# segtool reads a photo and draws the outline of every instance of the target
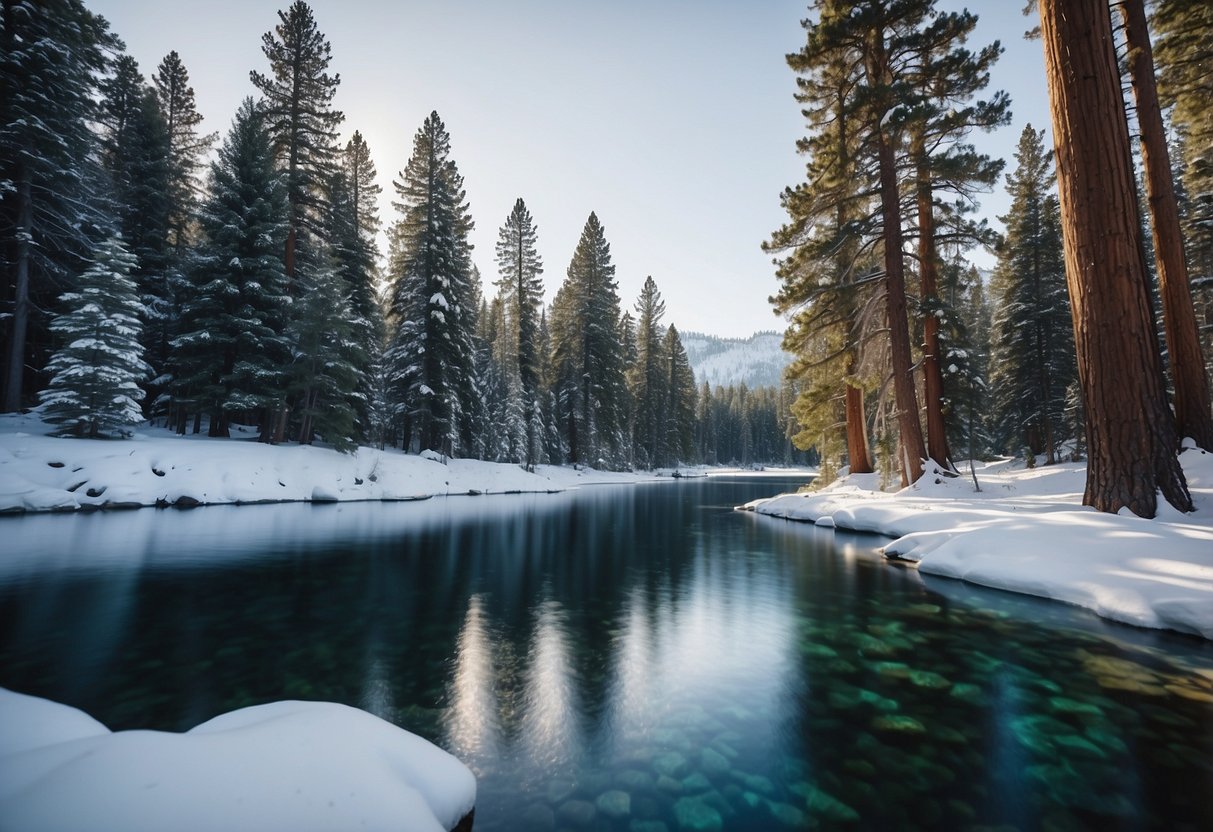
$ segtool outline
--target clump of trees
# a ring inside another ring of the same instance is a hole
[[[345,451],[361,442],[518,463],[572,463],[613,468],[670,466],[701,461],[777,461],[787,454],[774,435],[786,435],[786,401],[776,405],[766,391],[707,391],[702,401],[677,330],[667,322],[657,285],[650,277],[632,315],[621,307],[605,226],[591,212],[553,304],[545,306],[537,223],[521,198],[506,218],[495,250],[495,296],[486,299],[469,238],[473,221],[447,127],[435,111],[417,129],[407,167],[396,176],[387,252],[378,250],[380,186],[370,147],[357,129],[342,143],[343,113],[335,107],[342,79],[331,70],[332,49],[308,3],[294,1],[262,37],[263,66],[250,72],[252,95],[242,103],[209,165],[203,165],[218,135],[203,132],[188,71],[177,52],[167,54],[149,81],[102,20],[76,0],[7,4],[0,19],[0,135],[0,240],[7,280],[3,406],[10,411],[32,403],[38,390],[48,416],[71,435],[117,435],[147,417],[186,432],[228,437],[233,424],[256,426],[262,442],[324,442]]]

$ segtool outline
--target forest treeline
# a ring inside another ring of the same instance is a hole
[[[537,224],[521,197],[501,223],[488,298],[467,237],[474,224],[447,129],[436,111],[415,132],[410,160],[392,182],[394,212],[386,227],[387,251],[381,251],[380,182],[369,146],[357,130],[341,141],[346,118],[336,106],[341,79],[330,68],[332,50],[306,2],[294,2],[261,41],[266,64],[250,72],[250,92],[224,135],[203,132],[187,69],[174,51],[147,78],[105,21],[75,0],[5,2],[0,32],[0,153],[6,295],[3,409],[11,412],[41,401],[46,418],[70,436],[120,435],[146,417],[186,432],[228,436],[231,424],[256,425],[264,442],[325,442],[345,451],[360,443],[523,464],[569,463],[619,469],[696,463],[806,462],[810,456],[793,448],[788,414],[794,388],[698,387],[652,277],[631,309],[621,304],[605,227],[591,212],[553,303],[546,305]]]
[[[1011,123],[1007,93],[987,89],[1001,44],[971,45],[976,15],[941,11],[933,0],[817,0],[809,4],[805,46],[788,57],[807,131],[797,148],[807,158],[806,177],[782,194],[788,220],[765,245],[776,259],[781,288],[771,302],[790,319],[784,347],[797,356],[790,372],[801,388],[793,409],[802,428],[794,441],[819,450],[825,475],[844,466],[913,484],[926,470],[954,476],[958,460],[1008,452],[1051,463],[1067,456],[1089,458],[1085,504],[1153,517],[1158,493],[1182,511],[1192,507],[1177,454],[1185,437],[1213,451],[1207,359],[1213,355],[1213,102],[1213,5],[1181,1],[1040,0],[1038,4],[1052,118],[1052,142],[1040,126],[1024,125],[1012,165],[977,152],[971,136]],[[1011,202],[1000,236],[975,218],[977,196],[1005,183]],[[968,263],[977,248],[993,248],[998,262],[988,280]]]

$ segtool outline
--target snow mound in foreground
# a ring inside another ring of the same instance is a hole
[[[255,829],[263,832],[350,829],[438,832],[451,829],[473,808],[476,791],[474,775],[454,757],[425,740],[361,710],[334,703],[286,701],[245,708],[212,719],[183,734],[138,730],[114,732],[75,708],[0,688],[0,813],[5,828],[28,830],[179,830]]]

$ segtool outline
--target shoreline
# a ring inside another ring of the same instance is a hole
[[[1180,456],[1197,511],[1182,515],[1160,499],[1156,519],[1142,519],[1128,512],[1105,514],[1080,504],[1087,469],[1082,462],[1026,468],[1021,461],[1003,459],[977,469],[983,491],[975,493],[970,479],[925,475],[918,483],[894,493],[880,491],[876,475],[848,475],[817,492],[782,495],[753,501],[737,508],[776,518],[857,532],[879,534],[889,541],[880,549],[889,563],[981,586],[1059,601],[1087,609],[1106,619],[1145,628],[1166,629],[1213,640],[1213,455],[1190,446]]]

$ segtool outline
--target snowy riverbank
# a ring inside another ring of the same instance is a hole
[[[1020,460],[985,464],[976,472],[983,491],[975,493],[971,477],[949,478],[928,474],[917,484],[893,494],[879,492],[876,475],[850,475],[816,493],[781,495],[744,506],[761,514],[895,537],[884,549],[886,555],[916,563],[920,571],[1080,605],[1110,619],[1141,626],[1172,629],[1213,639],[1213,454],[1189,448],[1180,455],[1196,507],[1194,514],[1177,513],[1160,498],[1159,517],[1146,521],[1125,511],[1118,515],[1103,514],[1081,505],[1086,465],[1077,462],[1027,469]]]
[[[646,482],[671,477],[674,471],[610,472],[560,466],[537,466],[533,474],[516,465],[463,459],[440,461],[435,457],[362,447],[352,454],[341,454],[327,448],[292,445],[272,446],[257,442],[252,432],[235,432],[232,439],[213,439],[198,435],[178,436],[164,428],[140,428],[130,440],[82,440],[47,436],[51,428],[34,413],[0,416],[0,513],[10,513],[169,505],[416,500],[441,495],[562,491],[579,485]],[[705,468],[678,470],[678,476],[704,476]]]
[[[471,771],[454,757],[425,740],[365,712],[335,703],[286,701],[245,708],[216,717],[182,734],[140,730],[114,732],[76,708],[0,688],[0,814],[5,828],[29,830],[168,830],[256,829],[260,830],[399,829],[417,832],[452,830],[474,807],[477,786]]]

